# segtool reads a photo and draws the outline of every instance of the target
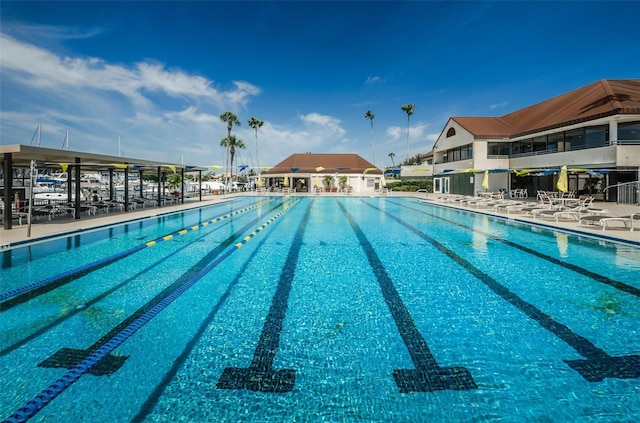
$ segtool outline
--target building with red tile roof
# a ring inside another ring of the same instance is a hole
[[[570,172],[569,190],[579,192],[600,192],[604,200],[619,201],[618,189],[604,190],[610,186],[638,181],[640,168],[640,79],[624,80],[602,80],[500,117],[450,117],[433,148],[434,189],[438,192],[469,194],[484,190],[481,186],[485,171],[489,171],[490,190],[526,188],[531,195],[539,189],[554,190],[561,166],[567,166]]]
[[[264,186],[274,190],[285,188],[285,177],[289,189],[294,189],[298,192],[314,192],[316,187],[324,192],[338,192],[373,193],[379,184],[383,172],[371,163],[360,156],[352,153],[340,154],[298,153],[300,154],[293,154],[271,168],[262,176]],[[341,177],[344,183],[340,183]]]

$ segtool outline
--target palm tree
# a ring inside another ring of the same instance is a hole
[[[393,158],[394,160],[395,154],[396,153],[390,152],[388,155],[392,161],[393,168],[394,166],[395,168],[395,164]]]
[[[410,117],[414,112],[414,108],[415,108],[414,104],[410,103],[408,104],[402,105],[401,109],[405,112],[407,113],[407,162],[409,158],[409,129]]]
[[[230,139],[231,135],[231,131],[233,126],[233,124],[240,125],[240,122],[237,117],[232,111],[227,111],[219,116],[220,120],[227,123],[228,135],[226,137]],[[226,169],[229,169],[228,164],[228,160],[230,147],[230,143],[227,143],[226,147],[227,147],[225,158],[225,165]],[[225,177],[226,183],[228,185],[228,177]]]
[[[375,117],[374,113],[373,113],[369,110],[365,113],[364,117],[370,120],[371,126],[371,137],[372,153],[373,163],[375,167],[375,153],[373,135],[373,120]]]
[[[260,120],[255,117],[250,117],[252,118],[248,121],[248,125],[255,130],[256,146],[256,158],[258,170],[259,172],[260,168],[258,154],[258,129],[263,126],[264,122]]]
[[[237,139],[235,135],[231,135],[220,140],[220,145],[228,148],[230,154],[230,159],[231,179],[233,179],[233,174],[232,170],[233,168],[233,164],[236,148],[241,149],[246,148],[244,143],[242,139]]]

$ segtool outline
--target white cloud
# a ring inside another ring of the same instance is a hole
[[[381,78],[377,76],[370,76],[366,78],[365,84],[371,84],[376,83],[381,81]]]
[[[497,108],[502,108],[508,105],[508,102],[505,102],[507,101],[499,103],[490,105],[489,108],[491,110],[493,110]]]
[[[0,60],[0,78],[3,96],[0,124],[3,134],[3,144],[27,143],[38,122],[44,122],[43,137],[50,143],[41,145],[59,149],[66,130],[70,128],[71,149],[114,155],[117,151],[112,145],[120,134],[125,154],[131,157],[175,161],[179,151],[187,147],[194,152],[193,157],[186,157],[194,163],[216,160],[218,153],[210,146],[216,145],[226,130],[218,115],[224,111],[243,109],[251,99],[262,92],[258,87],[243,81],[233,81],[230,90],[220,89],[208,78],[177,69],[170,69],[159,63],[141,62],[129,66],[109,63],[96,57],[65,57],[39,47],[15,39],[5,34],[0,34],[2,53]]]

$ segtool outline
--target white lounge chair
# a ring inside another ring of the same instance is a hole
[[[631,232],[634,230],[636,223],[640,223],[640,213],[635,213],[627,216],[605,215],[596,215],[584,216],[579,220],[579,224],[587,225],[592,224],[597,224],[601,226],[602,230],[606,230],[610,225],[612,223],[617,222],[621,222],[625,228],[629,227]]]

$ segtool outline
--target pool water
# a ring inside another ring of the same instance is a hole
[[[542,228],[403,198],[287,197],[245,197],[223,204],[157,217],[2,252],[0,395],[1,416],[9,421],[101,422],[523,422],[637,422],[640,417],[640,247]]]

